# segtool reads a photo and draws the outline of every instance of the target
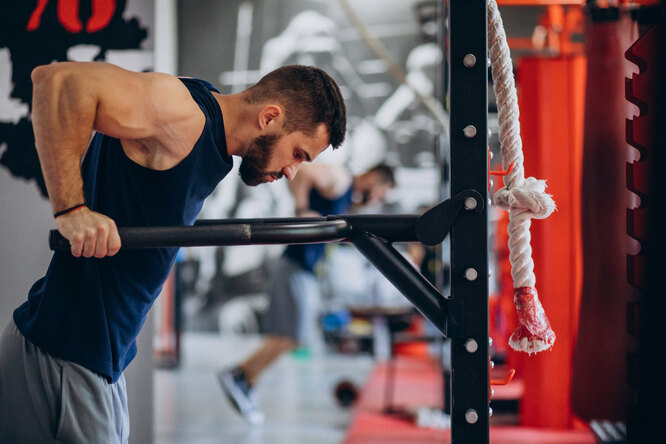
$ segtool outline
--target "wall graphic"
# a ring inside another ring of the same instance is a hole
[[[152,54],[144,50],[141,54],[130,53],[123,57],[122,51],[141,49],[148,36],[148,26],[142,23],[137,16],[128,16],[129,9],[127,0],[39,0],[35,1],[15,0],[0,3],[0,166],[9,170],[13,176],[35,182],[42,194],[47,196],[34,144],[31,122],[29,117],[32,97],[31,71],[34,67],[55,61],[76,60],[112,61],[130,68],[149,69],[152,64]],[[152,11],[142,16],[143,22],[152,21]]]

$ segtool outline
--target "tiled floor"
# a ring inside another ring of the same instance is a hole
[[[337,444],[342,442],[349,424],[351,410],[338,407],[333,395],[335,385],[343,378],[362,385],[372,368],[372,358],[368,356],[350,356],[317,352],[306,357],[290,354],[283,357],[263,375],[257,387],[259,402],[266,416],[265,424],[258,426],[250,426],[234,411],[224,396],[216,380],[215,372],[221,368],[237,363],[257,347],[261,339],[256,336],[221,336],[215,333],[188,332],[183,337],[183,350],[180,368],[172,370],[156,370],[154,391],[155,423],[155,444],[168,444],[230,443],[237,444]]]

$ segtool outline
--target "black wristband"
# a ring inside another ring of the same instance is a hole
[[[69,213],[82,207],[84,207],[87,205],[84,203],[80,203],[82,204],[78,204],[71,207],[57,212],[53,214],[54,219],[58,217]]]

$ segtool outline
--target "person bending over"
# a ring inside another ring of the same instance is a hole
[[[303,161],[310,161],[329,146],[338,147],[345,137],[345,106],[336,83],[322,71],[313,67],[285,66],[267,74],[257,84],[237,94],[223,95],[206,81],[157,73],[134,73],[109,64],[66,62],[37,67],[32,73],[33,87],[32,119],[36,145],[58,231],[71,242],[71,252],[55,252],[46,274],[30,288],[27,301],[15,310],[0,339],[0,442],[54,442],[109,443],[128,442],[129,430],[126,392],[123,371],[136,355],[136,337],[171,268],[178,248],[123,250],[116,226],[193,225],[205,199],[232,168],[232,156],[241,156],[240,176],[246,184],[255,185],[285,177],[292,180]]]
[[[231,369],[223,369],[217,375],[222,388],[236,410],[243,415],[248,422],[255,424],[263,422],[264,415],[257,405],[252,392],[260,375],[283,354],[305,344],[312,335],[316,322],[321,293],[314,270],[316,265],[324,256],[325,244],[307,244],[303,245],[289,245],[271,269],[268,284],[269,303],[265,318],[266,337],[260,347],[239,365]],[[289,184],[295,203],[297,216],[314,217],[349,212],[353,202],[358,205],[367,206],[383,202],[389,189],[393,188],[395,184],[392,168],[385,165],[379,165],[360,175],[352,177],[344,167],[319,164],[309,164],[302,167],[298,177]]]

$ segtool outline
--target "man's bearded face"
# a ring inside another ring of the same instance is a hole
[[[270,134],[256,137],[243,157],[239,170],[239,174],[243,182],[250,186],[255,186],[269,181],[272,179],[278,179],[283,176],[283,172],[273,172],[267,171],[267,166],[270,160],[272,151],[276,141],[280,138],[278,134]]]

